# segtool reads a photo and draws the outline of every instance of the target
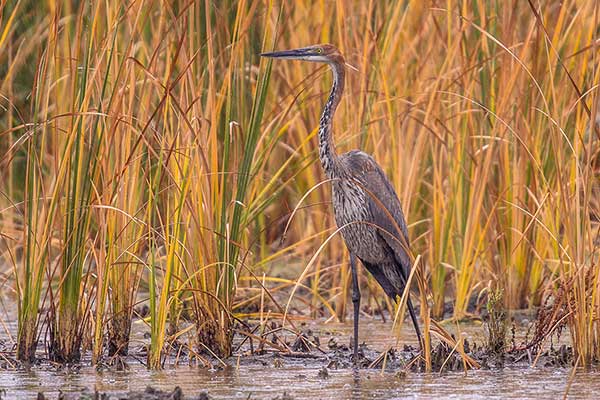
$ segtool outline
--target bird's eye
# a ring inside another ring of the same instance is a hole
[[[319,54],[323,53],[323,49],[321,48],[317,48],[316,52]]]

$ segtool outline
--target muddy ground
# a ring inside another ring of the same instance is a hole
[[[261,366],[266,369],[294,365],[298,366],[299,371],[313,371],[318,368],[317,378],[323,380],[329,379],[331,373],[343,369],[353,369],[352,350],[332,340],[327,343],[327,349],[323,353],[319,350],[301,351],[289,353],[278,353],[265,351],[264,354],[235,357],[225,360],[227,365],[216,368],[231,369]],[[539,354],[526,350],[517,350],[500,355],[488,353],[483,347],[476,345],[467,345],[468,354],[480,364],[482,369],[496,369],[522,367],[529,367],[535,362],[538,366],[564,368],[572,365],[572,350],[565,345],[546,350]],[[418,373],[424,369],[424,364],[417,349],[412,346],[404,346],[401,350],[391,349],[383,353],[376,351],[363,344],[360,348],[359,368],[377,371],[384,369],[388,372],[394,372],[399,379],[410,373]],[[45,396],[42,390],[38,395],[38,399],[81,400],[85,399],[104,400],[130,399],[141,400],[177,400],[184,399],[207,400],[212,398],[209,392],[201,389],[194,393],[184,393],[178,386],[170,390],[160,390],[149,385],[145,390],[119,393],[106,393],[90,390],[78,394],[68,393],[60,393],[55,396]],[[433,371],[458,371],[464,368],[461,358],[447,346],[438,344],[432,354]],[[274,400],[290,400],[295,398],[282,390],[281,394],[270,398]],[[309,378],[299,373],[296,378],[301,379]],[[125,362],[139,362],[133,359]],[[106,365],[101,368],[112,368]],[[123,364],[117,368],[124,368]]]
[[[203,356],[202,361],[190,355],[184,344],[174,343],[174,353],[178,356],[167,358],[168,363],[182,366],[193,365],[214,370],[232,371],[248,369],[275,370],[285,368],[299,371],[294,378],[299,380],[312,379],[327,381],[331,375],[343,370],[359,369],[390,373],[402,380],[407,374],[418,374],[425,371],[425,364],[418,347],[413,344],[402,345],[400,349],[387,345],[387,350],[377,349],[369,343],[369,337],[365,334],[365,341],[359,347],[359,358],[357,368],[353,363],[349,336],[325,329],[317,333],[314,329],[304,328],[299,335],[283,334],[279,326],[273,325],[269,333],[261,335],[261,341],[237,338],[236,356],[223,360]],[[505,351],[500,354],[491,350],[486,343],[466,340],[464,348],[466,353],[478,363],[481,369],[500,370],[504,368],[527,368],[533,365],[549,368],[569,368],[573,365],[572,349],[559,337],[551,338],[542,350],[538,351],[541,346],[528,347],[511,336],[509,332]],[[134,399],[143,400],[184,399],[211,399],[210,390],[202,390],[202,384],[198,382],[198,390],[185,392],[174,384],[172,389],[161,390],[149,385],[145,390],[124,392],[107,392],[97,391],[92,387],[80,393],[61,393],[45,394],[43,390],[39,390],[38,399]],[[449,346],[434,340],[432,355],[432,370],[443,373],[461,371],[466,367],[460,355]],[[126,371],[133,366],[138,368],[144,363],[147,350],[144,344],[132,349],[127,357],[116,359],[106,359],[96,367],[97,373]],[[42,359],[34,365],[19,365],[13,360],[6,358],[0,365],[4,368],[28,369],[47,372],[67,371],[77,373],[79,365],[61,366]],[[282,388],[281,393],[268,399],[288,400],[294,398],[294,394],[289,394]],[[483,326],[477,328],[482,331]]]
[[[352,324],[322,324],[317,321],[285,328],[275,322],[235,327],[234,356],[223,360],[204,354],[195,355],[192,337],[181,337],[170,344],[170,351],[165,361],[166,376],[158,377],[145,366],[149,336],[146,325],[142,323],[135,325],[128,355],[120,358],[105,358],[93,368],[88,358],[77,365],[58,365],[44,358],[44,342],[39,344],[39,359],[31,366],[14,361],[14,350],[6,339],[0,338],[0,370],[8,371],[3,376],[13,377],[14,385],[0,385],[0,399],[33,397],[37,392],[37,399],[137,399],[142,400],[231,398],[281,400],[309,398],[305,388],[331,387],[331,394],[322,398],[335,398],[340,390],[359,394],[358,398],[371,398],[362,394],[380,392],[391,378],[395,382],[388,385],[386,393],[398,393],[398,387],[410,380],[414,384],[432,374],[424,374],[425,364],[411,326],[407,323],[401,328],[400,345],[396,340],[390,323],[374,319],[361,321],[358,365],[353,364],[351,342]],[[484,320],[444,326],[452,333],[465,338],[464,351],[479,367],[474,373],[493,379],[504,374],[518,378],[522,375],[519,371],[531,371],[531,365],[567,376],[574,362],[568,334],[558,331],[539,342],[534,341],[540,327],[535,313],[514,313],[507,321],[500,344],[490,345],[490,328]],[[466,369],[462,359],[452,347],[434,338],[432,344],[432,370],[435,376],[459,374]],[[23,387],[28,379],[41,386],[39,390]],[[259,392],[263,385],[270,385],[270,391]],[[363,388],[357,386],[357,375],[363,380]],[[233,391],[224,393],[229,384]]]

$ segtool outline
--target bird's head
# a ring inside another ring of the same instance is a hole
[[[332,64],[339,64],[344,65],[345,63],[344,58],[338,49],[334,46],[330,44],[319,44],[302,48],[264,53],[261,54],[262,57],[266,57],[284,59],[300,60]]]

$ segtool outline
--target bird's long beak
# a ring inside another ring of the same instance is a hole
[[[301,48],[303,49],[284,50],[282,51],[269,52],[260,54],[261,57],[277,58],[286,59],[301,59],[307,56],[311,55],[310,49]]]

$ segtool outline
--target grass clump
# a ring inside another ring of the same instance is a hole
[[[503,291],[500,289],[490,291],[486,305],[487,315],[486,324],[485,322],[487,339],[486,348],[487,353],[499,357],[503,357],[505,353],[507,343],[506,342],[508,327],[506,311],[504,304]]]

